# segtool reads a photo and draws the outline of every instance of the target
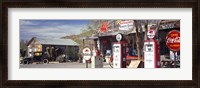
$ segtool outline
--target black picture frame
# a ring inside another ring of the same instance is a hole
[[[139,88],[150,87],[156,87],[161,88],[159,87],[170,88],[199,88],[200,86],[200,77],[199,62],[200,60],[197,60],[200,58],[198,54],[200,46],[198,34],[199,36],[200,32],[200,31],[198,23],[200,23],[199,15],[200,11],[200,1],[196,0],[83,0],[85,1],[77,0],[59,0],[55,1],[51,0],[29,0],[25,1],[21,0],[3,0],[1,3],[1,23],[0,25],[1,29],[0,33],[1,39],[1,49],[0,47],[1,53],[1,60],[0,58],[1,66],[1,72],[0,70],[1,75],[0,80],[1,78],[0,84],[1,82],[1,88],[16,88],[43,87],[47,88],[58,87],[74,87],[72,88],[81,87],[87,87],[91,88],[96,87],[130,87],[130,88],[135,87]],[[192,68],[192,80],[185,81],[183,80],[177,80],[171,81],[165,80],[159,81],[153,80],[149,81],[145,80],[129,81],[124,80],[116,81],[111,81],[107,80],[103,81],[97,80],[82,80],[84,81],[78,80],[72,81],[68,80],[64,81],[58,80],[52,81],[40,80],[34,81],[36,80],[8,80],[8,23],[8,8],[51,8],[49,7],[56,8],[106,8],[104,7],[113,8],[167,8],[192,8],[192,61],[193,59]]]

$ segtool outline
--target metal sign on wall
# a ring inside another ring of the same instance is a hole
[[[125,20],[127,21],[123,21],[119,22],[119,30],[129,30],[133,29],[133,21],[131,20]]]

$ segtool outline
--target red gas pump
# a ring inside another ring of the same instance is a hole
[[[149,39],[144,42],[144,67],[147,68],[159,68],[160,66],[160,48],[159,41],[155,39],[156,33],[156,31],[154,30],[149,30],[147,34],[147,35]]]
[[[124,38],[123,40],[123,35],[119,33],[119,34],[116,35],[116,38],[118,42],[115,42],[113,45],[113,68],[126,68],[126,55],[127,41],[126,42]]]

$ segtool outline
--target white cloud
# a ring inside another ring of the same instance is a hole
[[[19,34],[23,36],[20,37],[24,37],[23,35],[27,35],[27,33],[29,37],[36,37],[51,38],[59,38],[63,37],[67,35],[78,34],[80,33],[80,29],[84,27],[86,25],[65,25],[61,24],[63,25],[58,25],[54,26],[56,25],[42,26],[29,26],[25,25],[27,26],[21,25],[20,28],[20,33],[22,34]],[[27,21],[28,22],[24,21],[23,22],[22,24],[28,24],[32,24],[30,21],[30,23]]]
[[[20,22],[20,25],[37,25],[39,23],[35,23],[32,21],[24,20],[20,20],[19,24]]]

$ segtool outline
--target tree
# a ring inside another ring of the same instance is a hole
[[[27,41],[21,40],[20,43],[20,56],[25,57],[27,54],[27,45],[26,47]]]
[[[139,31],[138,31],[140,27],[138,27],[142,25],[140,24],[139,26],[139,22],[136,20],[135,19],[134,24],[136,28],[136,43],[137,47],[138,59],[141,60],[141,51],[140,46],[141,48],[140,43]]]
[[[136,28],[136,44],[137,48],[138,58],[139,60],[143,59],[141,57],[142,49],[144,44],[144,40],[148,39],[147,38],[148,25],[153,24],[157,24],[155,25],[156,27],[155,31],[156,29],[156,36],[158,36],[158,31],[161,21],[162,20],[134,20],[134,24]],[[146,35],[142,36],[143,30],[143,26],[145,30],[144,29],[145,34]],[[139,32],[140,29],[140,34]]]

